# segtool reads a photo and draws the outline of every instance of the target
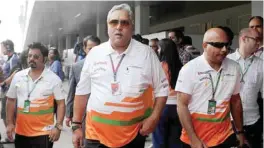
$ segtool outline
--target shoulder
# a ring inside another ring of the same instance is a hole
[[[54,84],[55,85],[62,82],[59,76],[57,75],[49,69],[45,69],[44,79]]]
[[[152,58],[157,57],[156,52],[155,54],[154,50],[152,50],[149,46],[139,42],[133,39],[131,39],[131,45],[132,51],[131,49],[132,54],[138,56],[136,57],[140,57],[142,59]]]
[[[235,51],[234,53],[229,54],[228,53],[227,58],[234,60],[236,55]]]
[[[80,60],[82,61],[78,61],[78,62],[73,64],[72,67],[74,70],[77,69],[81,69],[83,67],[85,60],[85,59]]]
[[[201,66],[202,62],[203,58],[202,60],[202,55],[201,55],[185,64],[182,68],[182,71],[188,71],[186,72],[193,71],[194,71]]]

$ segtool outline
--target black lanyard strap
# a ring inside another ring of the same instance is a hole
[[[212,99],[210,100],[214,100],[215,98],[215,94],[217,90],[219,83],[222,71],[222,69],[221,69],[218,75],[217,82],[216,81],[216,85],[214,88],[214,84],[211,73],[209,73],[209,75],[212,87]]]
[[[125,56],[125,54],[123,54],[119,62],[118,63],[117,67],[115,69],[114,65],[113,60],[111,56],[112,55],[109,55],[111,62],[113,72],[114,76],[114,80],[116,83],[117,77],[117,72],[121,64],[121,63],[123,60]]]

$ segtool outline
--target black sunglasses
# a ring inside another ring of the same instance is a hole
[[[220,48],[220,49],[224,47],[225,46],[228,50],[230,47],[230,42],[224,43],[226,42],[207,42],[205,43],[209,44],[214,47],[219,48]]]
[[[37,60],[40,58],[40,55],[35,54],[31,55],[33,54],[28,54],[28,58],[31,58],[32,57]]]

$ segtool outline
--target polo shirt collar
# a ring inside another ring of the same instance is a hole
[[[239,49],[236,49],[235,53],[233,54],[235,54],[234,58],[236,58],[233,60],[237,61],[244,58],[241,57],[241,54],[239,53]],[[253,53],[251,56],[246,59],[246,60],[248,59],[252,60],[251,59],[255,57],[255,56]]]
[[[133,56],[134,54],[133,50],[132,49],[134,43],[134,39],[131,38],[129,45],[127,48],[121,55],[124,54]],[[110,38],[107,43],[107,48],[106,46],[107,50],[105,51],[105,55],[109,55],[114,53],[118,53],[112,48]]]
[[[44,70],[43,71],[38,79],[41,78],[43,78],[46,74],[48,70],[49,69],[45,66]],[[25,73],[23,73],[23,76],[29,77],[29,72],[31,68],[27,68],[25,71]]]

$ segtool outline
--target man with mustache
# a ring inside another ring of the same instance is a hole
[[[252,148],[259,148],[261,147],[263,127],[263,122],[261,118],[260,119],[259,105],[257,104],[258,92],[261,92],[261,100],[263,100],[263,60],[254,54],[260,43],[259,33],[255,30],[251,28],[245,28],[240,31],[239,38],[239,46],[238,50],[234,53],[227,57],[235,61],[239,64],[241,73],[241,83],[240,96],[242,100],[243,110],[243,117],[244,121],[243,123],[246,137],[248,141]]]
[[[225,32],[225,31],[220,28],[211,28],[204,34],[203,44],[204,54],[186,64],[181,70],[176,84],[177,98],[178,111],[179,117],[183,127],[181,139],[184,143],[184,148],[204,148],[211,147],[224,148],[236,146],[236,135],[237,134],[241,147],[244,143],[242,107],[241,100],[239,95],[240,85],[240,73],[238,63],[226,58],[229,47],[228,37]],[[231,112],[237,132],[236,134],[233,133],[230,118],[230,112]]]
[[[30,67],[17,73],[14,76],[9,89],[7,93],[7,134],[9,139],[12,140],[14,139],[13,134],[15,131],[15,147],[18,148],[37,148],[52,148],[54,142],[59,139],[65,113],[65,101],[62,88],[62,83],[59,77],[51,71],[45,67],[45,63],[47,59],[48,54],[48,50],[45,46],[40,43],[34,43],[28,46],[28,56],[27,60]],[[54,125],[54,99],[57,104],[57,120]],[[14,124],[14,112],[17,107],[17,116]]]
[[[86,148],[109,147],[144,148],[146,135],[150,134],[155,128],[159,120],[162,111],[166,103],[169,88],[167,80],[155,52],[149,46],[132,39],[134,21],[133,14],[129,5],[125,4],[121,4],[113,7],[109,12],[107,18],[109,41],[101,44],[93,48],[87,56],[81,73],[81,77],[76,89],[75,95],[72,127],[73,133],[73,146],[77,148],[83,145],[83,139],[81,123],[84,113],[87,100],[88,100],[86,122]],[[90,94],[89,101],[86,97]]]

